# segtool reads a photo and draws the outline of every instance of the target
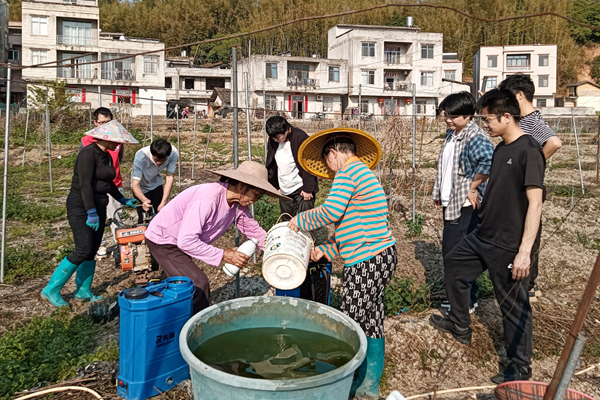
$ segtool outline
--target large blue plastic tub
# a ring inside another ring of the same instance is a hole
[[[366,336],[358,324],[342,313],[326,305],[298,298],[269,296],[234,299],[212,306],[193,316],[184,326],[179,339],[182,355],[190,367],[191,378],[195,400],[216,400],[233,399],[256,400],[260,399],[281,400],[348,400],[354,372],[364,360],[367,346]],[[356,355],[347,363],[341,367],[327,373],[311,377],[285,380],[272,380],[254,379],[232,375],[213,368],[199,360],[192,352],[197,346],[207,340],[223,333],[242,329],[266,327],[282,327],[300,329],[328,335],[344,341],[354,348]]]
[[[189,379],[189,369],[180,352],[178,339],[182,328],[192,315],[192,296],[195,289],[190,279],[185,277],[171,277],[157,284],[152,284],[145,288],[135,288],[124,290],[119,294],[120,320],[120,343],[119,376],[117,382],[117,393],[122,397],[129,400],[142,400],[159,394],[173,387],[183,380]]]

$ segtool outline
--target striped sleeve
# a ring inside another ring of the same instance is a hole
[[[329,237],[322,245],[318,246],[319,250],[323,251],[328,260],[330,261],[335,258],[339,255],[339,250],[334,237]]]

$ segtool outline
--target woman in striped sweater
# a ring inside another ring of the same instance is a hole
[[[324,256],[330,260],[339,256],[344,262],[342,310],[357,322],[364,330],[368,340],[367,356],[352,387],[351,395],[379,398],[379,385],[384,365],[384,338],[383,331],[384,309],[383,300],[385,287],[393,276],[397,262],[395,242],[388,225],[388,209],[384,191],[376,177],[362,159],[370,161],[371,167],[375,166],[381,153],[379,145],[371,136],[361,131],[344,128],[336,130],[320,132],[308,138],[298,152],[304,169],[318,176],[334,178],[331,190],[324,204],[317,208],[301,213],[290,221],[289,226],[292,230],[310,231],[334,223],[335,234],[311,252],[311,259],[315,262]],[[323,176],[323,168],[318,168],[318,156],[330,170]],[[357,145],[365,154],[357,154]]]

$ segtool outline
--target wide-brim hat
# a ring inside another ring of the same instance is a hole
[[[361,130],[350,128],[334,128],[321,131],[312,135],[301,144],[298,154],[298,158],[301,165],[306,171],[318,177],[331,179],[335,176],[335,172],[328,167],[322,155],[322,150],[327,141],[337,136],[351,138],[354,142],[356,146],[356,155],[371,169],[375,168],[381,159],[382,155],[382,150],[380,145],[374,137]]]
[[[257,162],[251,161],[244,161],[239,165],[237,169],[231,170],[206,170],[207,172],[233,179],[251,186],[264,190],[265,194],[274,197],[285,200],[292,201],[292,199],[279,193],[277,189],[268,182],[268,172],[265,166]]]
[[[85,135],[93,137],[99,140],[104,140],[119,143],[134,144],[140,143],[135,139],[131,133],[129,133],[123,125],[116,120],[112,120],[95,128],[85,133]]]

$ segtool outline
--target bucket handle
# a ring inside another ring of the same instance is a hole
[[[280,222],[281,218],[285,215],[289,216],[291,220],[294,217],[288,213],[282,213],[279,217],[276,223],[277,225]]]
[[[282,216],[286,215],[290,217],[290,219],[294,218],[293,216],[288,213],[282,213],[278,219],[275,225],[277,225],[279,222]],[[310,236],[311,240],[312,238],[311,243],[311,250],[314,249],[314,239],[313,235],[309,232],[305,232]],[[269,231],[270,233],[270,230]]]

